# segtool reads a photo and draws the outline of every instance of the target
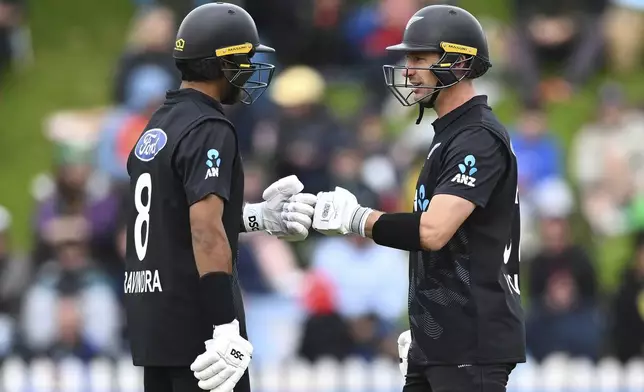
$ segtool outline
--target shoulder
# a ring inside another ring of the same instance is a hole
[[[179,146],[187,147],[191,149],[196,146],[202,146],[213,142],[217,142],[217,144],[225,143],[228,141],[233,141],[236,143],[237,136],[234,127],[227,120],[212,118],[204,118],[196,122],[183,134],[178,142]]]
[[[454,135],[449,141],[444,151],[448,154],[451,152],[465,152],[469,151],[476,152],[483,152],[501,150],[505,150],[505,144],[502,139],[503,135],[499,135],[481,125],[475,125],[463,129]]]
[[[190,126],[188,130],[183,134],[183,139],[188,138],[200,140],[201,139],[206,139],[218,136],[229,136],[236,137],[236,133],[232,124],[226,118],[212,118],[204,116]]]

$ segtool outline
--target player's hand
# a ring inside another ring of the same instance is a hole
[[[245,204],[243,215],[244,223],[248,232],[262,230],[287,241],[301,241],[307,237],[312,223],[312,219],[317,198],[314,194],[300,193],[305,187],[294,174],[280,179],[269,186],[263,193],[264,202],[255,204]]]
[[[206,351],[197,357],[190,367],[198,381],[198,387],[204,390],[213,392],[231,392],[248,367],[252,356],[253,346],[239,334],[239,322],[235,320],[228,324],[216,326],[211,340],[205,341]]]
[[[336,187],[334,192],[318,192],[313,221],[313,228],[319,232],[326,235],[345,235],[351,233],[355,233],[364,236],[364,221],[372,209],[365,208],[359,205],[355,195],[345,189],[340,187]]]
[[[398,346],[399,358],[400,362],[399,364],[400,370],[404,378],[407,374],[408,362],[408,354],[412,339],[410,329],[400,334],[397,342]]]

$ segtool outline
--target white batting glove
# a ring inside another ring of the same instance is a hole
[[[213,338],[205,342],[206,351],[197,357],[190,367],[198,381],[198,385],[201,389],[212,392],[231,392],[248,367],[252,356],[253,346],[239,334],[239,322],[235,319],[233,322],[215,327]]]
[[[372,209],[363,207],[359,205],[356,198],[352,193],[345,189],[337,186],[333,192],[322,192],[318,193],[313,220],[313,228],[319,232],[326,235],[345,235],[351,233],[358,234],[365,237],[364,228],[368,216]]]
[[[247,232],[264,230],[270,234],[287,241],[301,241],[307,237],[312,223],[312,219],[317,198],[314,194],[300,193],[305,187],[294,174],[280,179],[269,186],[263,193],[264,202],[244,205],[243,220]]]
[[[408,362],[408,354],[412,339],[410,330],[408,330],[402,333],[401,333],[397,341],[398,345],[399,359],[400,360],[399,367],[404,378],[407,374]]]

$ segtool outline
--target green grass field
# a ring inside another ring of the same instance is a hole
[[[89,2],[81,0],[41,0],[30,7],[29,22],[31,27],[35,52],[35,66],[10,75],[0,89],[0,152],[0,204],[7,206],[14,215],[14,234],[16,246],[23,248],[28,245],[31,235],[29,224],[32,207],[31,199],[28,194],[30,183],[34,175],[48,168],[51,161],[52,148],[43,135],[43,120],[47,115],[61,109],[88,108],[104,104],[108,101],[111,76],[117,56],[121,53],[132,10],[129,0],[112,0],[104,2]]]
[[[103,2],[41,0],[30,7],[29,23],[32,29],[36,65],[10,76],[0,88],[0,152],[0,204],[7,206],[14,214],[14,237],[16,246],[25,249],[31,240],[30,219],[33,206],[29,192],[30,181],[38,173],[49,168],[53,150],[43,135],[42,125],[45,116],[60,109],[89,108],[108,103],[112,75],[117,57],[121,52],[133,10],[129,0],[112,0]],[[570,103],[549,108],[550,127],[561,139],[565,147],[569,145],[574,133],[593,112],[596,98],[594,91],[602,78],[597,78]],[[601,244],[596,251],[607,287],[612,287],[628,248],[623,240],[618,239],[608,244]],[[477,15],[492,15],[502,20],[508,20],[510,11],[503,0],[466,0],[461,3]],[[644,90],[637,87],[644,85],[644,75],[634,74],[621,79],[632,99],[644,100]],[[495,107],[503,121],[512,121],[517,109],[517,100],[510,97]],[[343,99],[336,96],[334,102],[344,106]],[[582,233],[582,237],[587,243],[591,239]],[[349,93],[346,99],[352,100]]]

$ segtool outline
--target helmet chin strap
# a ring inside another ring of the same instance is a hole
[[[441,90],[440,89],[436,89],[432,94],[428,102],[424,103],[423,101],[419,102],[419,113],[418,117],[416,121],[416,125],[419,125],[422,120],[424,113],[425,108],[433,108],[435,104],[435,102]]]

